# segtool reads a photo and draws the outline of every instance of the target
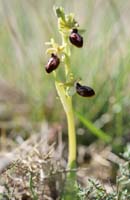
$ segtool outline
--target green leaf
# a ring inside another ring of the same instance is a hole
[[[91,121],[84,117],[79,113],[76,112],[76,114],[79,120],[83,123],[85,127],[91,131],[91,133],[92,133],[102,140],[106,142],[110,142],[112,140],[111,136],[107,134],[103,131],[102,130],[97,128]]]

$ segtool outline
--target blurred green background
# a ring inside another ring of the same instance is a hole
[[[75,18],[79,23],[81,28],[86,29],[86,31],[83,35],[84,39],[84,47],[80,49],[72,47],[73,53],[71,61],[73,72],[78,76],[82,78],[82,83],[94,88],[96,92],[96,96],[91,99],[84,99],[75,94],[74,99],[75,111],[80,113],[83,118],[89,120],[93,126],[100,129],[114,138],[113,145],[117,146],[123,145],[130,141],[130,74],[130,11],[130,0],[112,0],[86,0],[78,1],[74,0],[70,1],[56,0],[0,0],[0,94],[0,118],[1,122],[12,120],[16,122],[22,116],[26,118],[25,123],[28,121],[38,122],[47,121],[50,123],[57,122],[63,124],[65,117],[60,101],[55,97],[57,96],[52,75],[46,75],[44,67],[47,62],[48,58],[45,54],[46,47],[45,42],[54,37],[56,41],[61,42],[57,28],[57,20],[53,11],[53,6],[63,6],[67,13],[71,12],[75,13]],[[85,138],[88,137],[90,142],[95,138],[95,131],[92,126],[88,129],[81,121],[76,118],[77,133],[81,135],[83,134]]]

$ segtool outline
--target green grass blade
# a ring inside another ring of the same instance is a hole
[[[76,114],[78,118],[84,125],[87,129],[89,129],[90,132],[97,136],[97,137],[105,142],[110,142],[112,138],[111,137],[111,136],[107,134],[103,131],[102,130],[97,128],[91,121],[81,115],[80,113],[76,112]]]

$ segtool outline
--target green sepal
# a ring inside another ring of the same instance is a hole
[[[78,33],[82,35],[83,34],[86,32],[86,29],[78,29]]]
[[[64,9],[61,7],[54,7],[54,11],[57,17],[60,18],[64,21],[65,21],[65,16]]]

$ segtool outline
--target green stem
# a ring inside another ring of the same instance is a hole
[[[65,114],[67,115],[68,131],[69,148],[69,152],[68,163],[68,167],[71,168],[75,167],[76,157],[76,137],[75,128],[74,117],[72,103],[72,97],[68,97],[69,99],[69,111]]]
[[[76,166],[76,139],[75,128],[74,117],[72,105],[72,97],[66,94],[66,89],[63,84],[56,81],[55,80],[55,85],[59,96],[66,114],[68,126],[68,139],[69,143],[68,158],[68,168],[71,169],[75,168]],[[64,190],[64,194],[62,199],[65,200],[71,200],[73,196],[75,200],[76,199],[75,194],[76,196],[76,190],[75,186],[76,180],[76,173],[72,171],[69,171],[71,172],[67,174],[67,177]]]
[[[68,128],[68,132],[69,148],[68,165],[69,168],[73,168],[75,167],[76,157],[76,139],[75,128],[74,117],[72,105],[72,97],[67,95],[65,90],[64,85],[56,81],[55,82],[56,88],[61,101],[67,117]]]
[[[76,173],[72,170],[70,169],[74,169],[76,166],[76,136],[75,129],[74,116],[72,102],[72,96],[69,95],[68,92],[71,86],[71,85],[67,84],[73,81],[72,74],[71,76],[70,60],[71,54],[69,40],[69,29],[68,32],[64,30],[63,25],[68,22],[67,21],[64,16],[65,16],[63,10],[61,9],[57,9],[56,12],[57,12],[58,20],[59,32],[61,33],[62,39],[63,52],[62,52],[64,56],[63,59],[65,69],[65,73],[66,83],[64,83],[64,84],[57,81],[56,76],[55,79],[55,84],[57,91],[65,112],[66,113],[68,128],[68,167],[70,170],[71,171],[67,174],[66,181],[64,188],[64,192],[63,197],[62,199],[67,200],[76,199],[76,193],[77,195],[76,189],[77,191]],[[68,24],[66,24],[66,25],[68,29]],[[62,30],[63,27],[63,31]]]

